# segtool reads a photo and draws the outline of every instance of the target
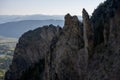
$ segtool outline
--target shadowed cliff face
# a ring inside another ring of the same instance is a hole
[[[108,33],[106,35],[105,32],[104,33],[103,31],[103,36],[105,36],[107,37],[103,37],[105,38],[103,39],[107,41],[105,42],[103,42],[95,47],[95,49],[93,57],[90,60],[89,58],[88,71],[88,76],[89,80],[120,80],[120,75],[119,77],[120,73],[120,14],[119,12],[120,10],[116,9],[114,13],[114,16],[110,18],[108,26],[109,29],[105,28],[104,27],[104,31],[105,31]],[[108,38],[107,40],[105,39],[107,38]]]
[[[80,22],[77,17],[78,16],[72,16],[68,13],[65,17],[65,21],[63,29],[60,28],[52,25],[46,26],[27,32],[21,36],[15,50],[13,60],[9,70],[7,71],[5,76],[5,80],[120,80],[120,27],[120,6],[119,8],[120,1],[118,0],[107,0],[105,3],[100,5],[94,12],[91,18],[89,18],[89,15],[85,9],[84,8],[82,13],[83,17],[83,22]]]
[[[84,50],[81,50],[81,47],[82,49],[84,44],[83,39],[82,32],[81,27],[82,29],[82,24],[78,19],[76,16],[70,16],[70,14],[67,14],[65,17],[65,24],[63,28],[63,31],[58,40],[52,52],[51,53],[52,58],[51,62],[50,75],[50,79],[53,80],[77,80],[84,79],[85,67],[82,66],[86,66],[86,60],[85,60],[82,58],[87,56],[87,55],[82,53],[84,53]]]
[[[36,29],[32,31],[27,32],[24,34],[23,34],[21,38],[20,38],[15,50],[13,58],[12,65],[10,67],[10,71],[9,69],[7,73],[6,74],[6,79],[11,80],[19,80],[22,76],[26,76],[22,74],[26,74],[27,77],[28,75],[29,74],[32,76],[32,74],[35,75],[34,74],[42,76],[44,75],[44,67],[42,68],[38,67],[38,69],[43,69],[42,72],[38,73],[36,73],[37,69],[34,69],[36,70],[29,73],[28,74],[26,72],[28,71],[29,72],[29,70],[33,70],[36,66],[34,66],[39,64],[40,66],[44,66],[45,62],[45,55],[47,55],[47,52],[48,54],[50,44],[53,38],[54,37],[58,37],[62,29],[59,27],[54,26],[52,25],[48,25],[50,26],[45,26],[41,28]],[[29,77],[24,79],[25,80],[34,80],[34,77],[33,78]],[[42,78],[43,80],[43,77]]]
[[[119,68],[120,64],[120,5],[119,7],[120,1],[118,0],[107,0],[106,2],[98,7],[93,14],[92,19],[91,18],[92,22],[96,17],[98,19],[92,23],[93,26],[96,31],[94,31],[95,42],[99,42],[102,41],[101,44],[97,43],[97,46],[95,47],[93,56],[89,59],[88,68],[88,79],[91,80],[120,80],[120,66]],[[105,11],[102,13],[101,14],[98,12],[101,12],[103,10]],[[98,13],[100,14],[99,17],[96,16],[98,16],[97,14]],[[97,27],[96,23],[99,24]],[[103,38],[102,38],[99,36],[103,36]],[[99,37],[99,39],[95,39],[98,38]],[[102,21],[99,20],[101,19]]]

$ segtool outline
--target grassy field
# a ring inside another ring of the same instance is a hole
[[[4,77],[5,73],[8,69],[10,64],[11,64],[13,56],[14,51],[17,41],[17,39],[5,38],[1,38],[0,36],[0,80],[4,80]]]

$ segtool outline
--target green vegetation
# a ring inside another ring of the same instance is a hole
[[[4,69],[0,69],[0,80],[3,80],[4,78],[5,70]]]
[[[16,41],[14,39],[12,42],[12,39],[7,41],[7,40],[2,39],[4,38],[1,39],[0,37],[0,80],[3,80],[4,79],[4,75],[5,73],[8,69],[10,64],[11,64],[13,56],[14,50],[16,45]]]

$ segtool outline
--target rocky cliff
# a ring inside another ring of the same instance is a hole
[[[47,54],[48,53],[50,44],[54,36],[54,38],[57,38],[59,36],[62,29],[58,26],[57,27],[52,25],[48,25],[50,26],[45,26],[41,28],[36,29],[32,31],[29,31],[22,35],[20,39],[19,40],[18,45],[17,43],[13,58],[12,65],[11,64],[10,68],[6,74],[6,78],[4,79],[13,80],[17,80],[22,79],[20,80],[25,80],[32,79],[30,80],[40,79],[44,79],[43,75],[45,75],[44,69],[45,65],[45,57]],[[34,77],[31,76],[34,75]]]
[[[120,27],[120,1],[118,0],[108,0],[103,3],[99,5],[97,9],[96,8],[94,12],[90,19],[89,15],[85,9],[84,8],[82,12],[83,20],[81,23],[78,19],[77,16],[72,16],[68,13],[65,17],[65,20],[64,27],[62,28],[58,26],[54,26],[52,25],[46,26],[27,32],[21,36],[15,50],[13,60],[9,70],[7,71],[5,76],[5,80],[120,80]]]
[[[84,44],[83,39],[82,30],[81,30],[83,26],[82,25],[82,24],[78,19],[76,16],[70,16],[70,14],[67,14],[65,17],[65,24],[63,28],[63,31],[58,40],[56,44],[55,45],[54,49],[51,51],[51,55],[52,57],[50,63],[51,61],[50,67],[51,65],[50,72],[50,80],[58,80],[56,79],[63,80],[77,80],[82,79],[85,77],[83,76],[85,72],[85,67],[82,66],[85,66],[87,61],[84,58],[82,58],[87,56],[86,54],[82,54],[85,52],[82,50],[80,49],[82,49]]]

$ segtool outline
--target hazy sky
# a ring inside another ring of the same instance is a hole
[[[90,15],[93,11],[100,3],[106,1],[104,0],[0,0],[0,15],[24,15],[39,14],[57,15],[66,15],[64,14],[69,13],[73,15],[81,15],[82,9],[85,8],[89,13]]]

